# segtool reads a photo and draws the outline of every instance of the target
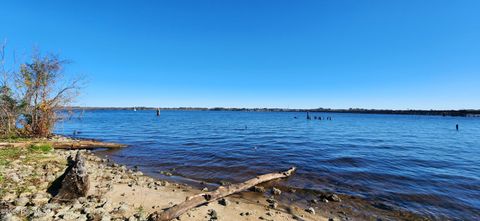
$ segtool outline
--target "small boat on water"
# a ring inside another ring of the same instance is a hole
[[[137,111],[136,107],[133,107],[133,111]]]

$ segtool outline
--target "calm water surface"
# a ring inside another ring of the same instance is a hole
[[[160,117],[156,117],[154,111],[86,111],[81,120],[75,119],[59,124],[56,133],[71,135],[74,130],[80,131],[80,137],[125,143],[130,147],[108,153],[115,161],[132,166],[137,165],[149,175],[159,176],[158,171],[175,168],[174,175],[200,180],[214,180],[241,181],[257,174],[286,169],[296,165],[299,169],[294,179],[289,179],[285,185],[306,189],[334,191],[380,201],[395,207],[428,215],[457,219],[480,220],[480,118],[466,118],[452,117],[316,113],[311,116],[331,116],[333,120],[305,120],[305,113],[236,112],[196,111],[162,111]],[[459,131],[454,130],[457,123],[461,126]]]

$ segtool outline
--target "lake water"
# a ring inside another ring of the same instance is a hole
[[[298,173],[284,185],[313,190],[328,190],[383,202],[394,207],[436,217],[470,220],[480,220],[480,118],[472,118],[429,116],[359,114],[312,113],[311,116],[331,116],[332,120],[305,120],[305,113],[283,112],[178,111],[162,111],[160,117],[156,117],[154,111],[96,111],[85,111],[81,120],[75,118],[57,125],[56,133],[70,135],[76,130],[81,132],[78,136],[128,144],[130,147],[107,153],[113,160],[130,166],[137,165],[147,174],[154,175],[163,170],[175,169],[172,173],[177,176],[198,180],[216,181],[223,180],[234,182],[244,180],[258,174],[283,170],[293,166],[298,167]],[[454,128],[457,123],[460,128],[459,132]]]

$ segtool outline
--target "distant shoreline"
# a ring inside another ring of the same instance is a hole
[[[426,115],[447,116],[470,117],[480,117],[480,110],[471,109],[453,110],[400,110],[378,109],[363,109],[359,108],[341,109],[320,108],[312,109],[301,109],[279,108],[230,108],[218,107],[212,108],[190,107],[179,107],[175,108],[159,108],[161,110],[195,111],[233,111],[256,112],[316,112],[339,113],[348,113],[371,114],[387,114],[410,115]],[[137,110],[156,110],[157,108],[153,107],[83,107],[75,106],[68,108],[75,110],[133,110],[134,108]]]

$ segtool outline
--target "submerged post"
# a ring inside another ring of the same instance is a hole
[[[160,116],[160,109],[158,107],[156,111],[156,116]]]
[[[307,112],[307,120],[311,120],[311,118],[309,114],[309,112]]]
[[[456,125],[456,129],[458,132],[459,128],[459,125],[457,123]]]

